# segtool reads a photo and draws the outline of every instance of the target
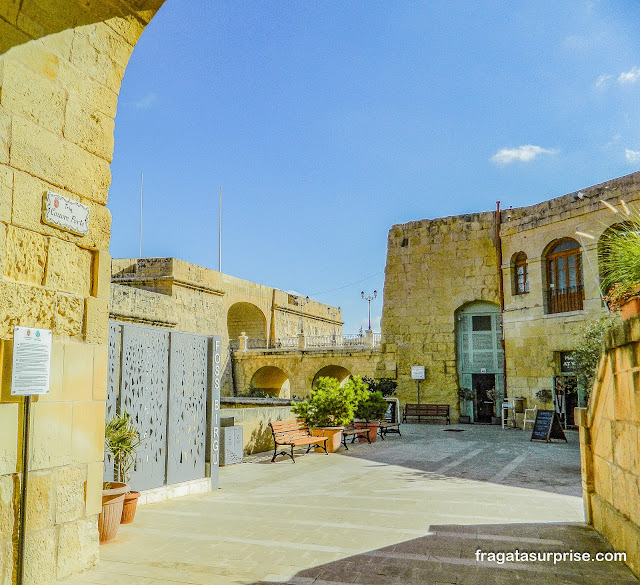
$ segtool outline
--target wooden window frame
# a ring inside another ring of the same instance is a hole
[[[582,250],[578,242],[570,238],[566,238],[555,243],[550,253],[546,255],[547,296],[547,314],[579,311],[583,309],[584,294],[582,272]],[[576,246],[568,250],[553,252],[562,242],[574,242]],[[570,269],[569,257],[575,257],[573,274]],[[564,282],[559,282],[561,272],[560,267],[562,267],[564,275]],[[575,275],[575,285],[571,285],[571,274]]]
[[[527,258],[526,253],[521,252],[516,255],[514,263],[514,295],[528,294],[529,290],[529,276]],[[522,268],[523,276],[522,286],[521,288],[519,269]]]

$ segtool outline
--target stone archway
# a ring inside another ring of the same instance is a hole
[[[264,314],[258,306],[248,302],[236,302],[228,309],[227,316],[227,326],[229,339],[237,339],[243,332],[251,339],[266,339],[266,319]]]
[[[338,365],[327,365],[322,368],[314,375],[313,380],[311,386],[313,387],[316,380],[320,377],[330,377],[336,379],[341,385],[345,383],[351,375],[351,372],[346,368],[342,366]]]
[[[280,368],[273,366],[264,366],[256,371],[253,375],[251,381],[251,385],[254,389],[259,390],[270,396],[281,398],[291,398],[290,381],[288,375]]]
[[[110,278],[109,247],[111,220],[107,205],[114,140],[114,121],[121,80],[134,47],[144,29],[165,0],[21,0],[0,1],[0,267],[0,338],[3,352],[10,349],[14,325],[53,330],[50,395],[32,406],[30,466],[42,497],[27,504],[45,511],[46,520],[27,527],[28,541],[38,543],[38,554],[27,554],[26,570],[35,585],[69,577],[94,565],[99,557],[96,518],[101,509]],[[21,399],[10,397],[11,367],[2,372],[0,403],[0,427],[9,439],[0,445],[0,487],[9,502],[18,502],[20,478],[18,473],[22,414]],[[43,201],[49,191],[55,194],[59,204],[88,213],[88,226],[85,234],[58,221],[43,222]],[[0,526],[0,582],[11,580],[17,506],[9,506],[5,515],[11,525]]]

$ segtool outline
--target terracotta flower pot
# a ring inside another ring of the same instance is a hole
[[[629,299],[623,304],[620,307],[620,312],[622,320],[626,320],[636,315],[640,314],[640,296],[634,296]]]
[[[337,452],[341,444],[343,425],[338,427],[326,427],[312,428],[311,431],[313,436],[327,436],[328,438],[325,444],[326,446],[327,452],[332,453]],[[314,448],[318,452],[324,452],[324,450],[318,447]]]
[[[98,518],[98,525],[100,544],[105,544],[111,542],[115,539],[122,515],[125,494],[129,491],[129,486],[123,483],[115,482],[108,482],[103,486],[102,497],[102,511]]]
[[[137,505],[138,498],[140,497],[140,492],[132,491],[124,495],[124,500],[123,509],[121,517],[121,524],[124,524],[133,522]]]
[[[368,435],[369,441],[364,437],[359,436],[358,439],[359,442],[368,442],[372,443],[375,442],[380,424],[380,421],[372,421],[368,422],[358,422],[354,423],[357,429],[368,429]]]

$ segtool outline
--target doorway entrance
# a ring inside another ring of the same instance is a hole
[[[569,374],[555,376],[553,382],[553,399],[554,407],[559,416],[564,428],[575,426],[574,415],[574,408],[578,406],[578,385],[577,376]]]
[[[477,301],[465,305],[457,310],[455,315],[457,362],[459,377],[461,415],[469,416],[475,422],[490,423],[494,413],[500,413],[504,392],[504,351],[502,347],[502,316],[498,304],[481,301]]]
[[[496,378],[495,374],[472,374],[472,389],[474,393],[474,417],[476,422],[490,424],[495,411],[495,394]]]

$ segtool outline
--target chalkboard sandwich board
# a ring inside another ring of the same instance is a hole
[[[557,413],[552,410],[538,410],[534,424],[530,441],[537,440],[541,440],[549,442],[553,439],[561,439],[568,442]]]

